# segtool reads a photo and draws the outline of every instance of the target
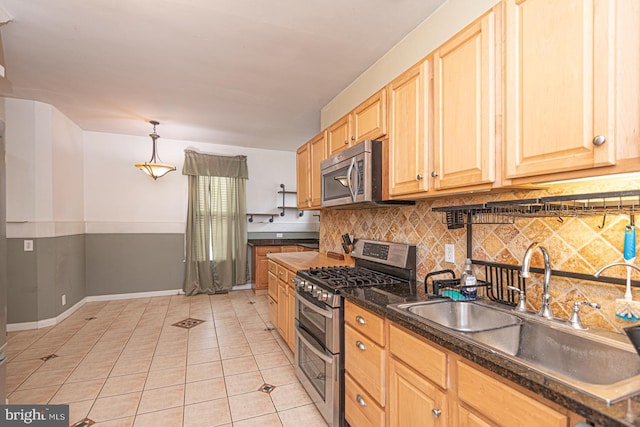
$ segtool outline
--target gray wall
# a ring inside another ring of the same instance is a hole
[[[8,323],[31,322],[56,317],[86,296],[85,277],[85,235],[75,235],[58,237],[34,239],[34,250],[26,253],[23,248],[23,238],[7,239],[7,279]],[[62,306],[62,295],[66,295],[66,305]]]
[[[181,289],[184,275],[184,234],[86,234],[86,294],[90,296]]]

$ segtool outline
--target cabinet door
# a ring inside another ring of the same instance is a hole
[[[311,198],[310,175],[310,159],[309,144],[307,143],[297,149],[296,156],[297,196],[297,205],[298,209],[308,208],[310,206]]]
[[[571,0],[555,1],[509,0],[504,3],[505,10],[506,40],[505,111],[506,135],[504,142],[506,177],[510,178],[525,177],[557,172],[570,171],[615,164],[615,149],[611,134],[613,102],[612,86],[614,57],[611,18],[617,2],[604,0]],[[594,139],[598,134],[610,139],[601,145],[594,144]]]
[[[387,132],[386,89],[382,89],[357,107],[352,112],[353,141],[357,143],[363,140],[373,140],[381,138],[385,136]]]
[[[494,182],[495,178],[495,143],[496,135],[495,118],[496,105],[495,18],[493,10],[455,36],[435,51],[433,58],[434,100],[434,169],[431,173],[434,183],[434,188],[439,190]]]
[[[279,279],[278,284],[279,291],[278,292],[277,317],[277,329],[283,339],[286,341],[288,340],[288,329],[287,325],[288,313],[288,287],[286,283],[280,280]]]
[[[448,420],[446,395],[435,386],[403,364],[392,359],[389,363],[389,391],[387,397],[387,411],[389,419],[388,425],[408,427],[414,426],[418,427],[439,426],[448,426]]]
[[[321,208],[321,172],[320,163],[327,158],[326,139],[326,132],[323,132],[308,142],[310,158],[309,175],[310,201],[309,206],[313,208]]]
[[[253,273],[254,287],[255,290],[265,290],[268,286],[268,272],[269,260],[266,256],[271,253],[280,253],[280,247],[276,246],[256,246],[253,253],[254,257],[253,263],[254,267]]]
[[[458,361],[458,398],[484,418],[490,420],[500,426],[508,427],[522,424],[522,414],[527,414],[527,425],[543,427],[566,427],[569,421],[567,416],[517,391],[511,387],[483,373],[466,363]]]
[[[268,300],[269,319],[272,325],[272,327],[277,328],[277,324],[278,320],[277,315],[277,303],[273,298],[269,297]]]
[[[347,115],[342,118],[330,126],[327,130],[327,136],[328,156],[331,156],[349,147],[352,143],[350,136],[351,133],[350,128],[350,122],[351,116]]]
[[[426,145],[427,141],[425,131],[427,115],[425,101],[425,82],[424,75],[429,63],[426,61],[413,67],[389,84],[389,146],[389,192],[391,197],[414,193],[428,191],[428,179],[424,178],[426,172],[428,151]]]
[[[294,332],[295,324],[295,289],[293,286],[289,286],[288,291],[287,318],[286,323],[287,321],[287,343],[291,351],[293,352],[295,347],[295,330]]]
[[[268,276],[268,294],[271,299],[273,299],[276,303],[278,300],[278,282],[277,277],[275,272],[273,273],[269,271]],[[276,325],[277,321],[273,324]]]
[[[496,425],[486,421],[482,418],[473,412],[459,405],[458,410],[458,417],[459,423],[457,424],[461,427],[495,427]]]

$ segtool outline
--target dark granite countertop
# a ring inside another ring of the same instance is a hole
[[[390,320],[403,327],[521,386],[586,418],[589,422],[604,426],[640,426],[640,398],[636,397],[609,406],[602,402],[550,378],[480,346],[460,339],[453,335],[415,320],[408,316],[388,308],[388,304],[417,301],[415,294],[410,293],[406,286],[396,287],[362,288],[351,288],[343,291],[345,298],[354,303]]]
[[[309,245],[315,245],[315,248],[318,248],[319,240],[311,238],[293,238],[287,239],[281,238],[283,239],[249,239],[246,243],[250,246],[276,246],[297,245],[309,247],[314,247]]]

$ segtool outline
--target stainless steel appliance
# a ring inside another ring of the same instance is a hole
[[[355,267],[324,267],[298,271],[294,281],[296,289],[295,320],[296,318],[295,371],[297,376],[330,426],[344,426],[344,325],[343,298],[341,294],[345,289],[390,286],[405,286],[415,292],[416,247],[412,245],[359,239],[355,242],[351,255],[355,260]]]
[[[321,162],[321,181],[322,207],[343,207],[347,208],[360,207],[370,207],[380,205],[400,205],[415,204],[411,201],[383,201],[382,158],[382,142],[373,140],[364,140],[353,146],[344,150]]]

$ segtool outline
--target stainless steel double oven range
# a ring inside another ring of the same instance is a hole
[[[324,267],[298,271],[294,281],[296,286],[295,323],[295,368],[296,374],[329,425],[337,427],[345,425],[344,416],[344,306],[342,292],[351,291],[355,288],[373,290],[387,286],[406,286],[415,292],[416,258],[416,247],[412,245],[359,239],[355,242],[351,255],[355,260],[355,267]]]

